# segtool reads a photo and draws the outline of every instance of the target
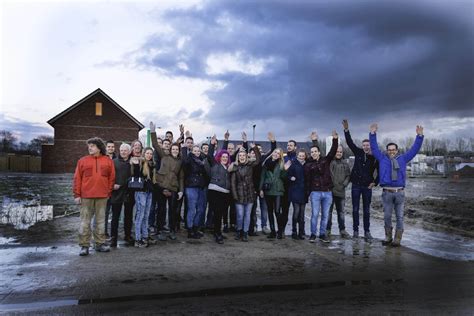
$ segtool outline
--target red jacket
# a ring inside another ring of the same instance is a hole
[[[113,162],[108,156],[93,156],[89,155],[82,158],[78,161],[74,176],[74,182],[73,187],[74,197],[89,198],[106,198],[110,197],[115,181],[115,170]]]

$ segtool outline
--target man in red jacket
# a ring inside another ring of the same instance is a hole
[[[99,138],[92,138],[87,141],[89,155],[81,158],[78,162],[75,170],[73,187],[75,202],[80,205],[80,214],[81,222],[79,232],[79,244],[81,247],[80,256],[85,256],[89,254],[89,250],[91,235],[91,220],[95,214],[95,225],[93,234],[95,242],[95,250],[99,252],[107,252],[111,250],[105,243],[105,210],[108,198],[110,197],[115,181],[115,170],[113,162],[106,154],[106,149],[103,141]]]

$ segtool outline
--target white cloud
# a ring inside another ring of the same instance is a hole
[[[246,74],[255,76],[263,73],[266,67],[272,60],[271,58],[265,59],[258,59],[254,58],[244,57],[244,54],[240,52],[237,52],[232,54],[228,53],[220,54],[212,54],[208,57],[206,61],[207,67],[206,72],[210,75],[214,75],[223,74],[227,72],[240,72]]]

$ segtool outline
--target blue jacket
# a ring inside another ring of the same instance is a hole
[[[422,145],[424,137],[419,135],[417,135],[414,143],[410,150],[404,154],[396,156],[396,159],[398,162],[400,168],[397,174],[397,181],[391,181],[391,174],[392,170],[391,165],[391,161],[389,157],[386,153],[382,153],[379,148],[377,142],[376,134],[369,133],[369,136],[372,153],[379,162],[380,180],[380,185],[383,187],[405,187],[406,177],[406,167],[407,163],[413,159],[420,149]]]
[[[287,176],[288,182],[288,201],[291,202],[301,204],[307,203],[305,192],[304,166],[297,160],[293,162],[288,170]],[[295,181],[290,180],[293,177],[295,177]]]
[[[356,146],[353,141],[349,130],[344,132],[347,145],[351,150],[355,157],[354,165],[351,174],[350,179],[353,184],[365,187],[368,187],[371,183],[375,183],[377,186],[379,182],[379,164],[373,155],[366,154],[362,148]],[[375,171],[377,171],[377,176],[378,177],[374,178]]]

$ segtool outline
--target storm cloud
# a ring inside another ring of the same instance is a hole
[[[282,135],[299,135],[297,130],[308,130],[315,126],[324,130],[340,126],[340,119],[347,117],[359,131],[366,131],[369,123],[373,121],[391,122],[386,130],[412,128],[416,121],[426,122],[444,117],[457,118],[474,117],[474,31],[472,15],[474,8],[473,2],[381,1],[296,1],[207,1],[195,7],[169,11],[160,17],[170,26],[171,32],[152,35],[136,52],[127,56],[138,67],[144,67],[168,76],[214,81],[219,85],[205,92],[212,104],[209,111],[196,113],[212,122],[232,126],[244,125],[248,122],[261,122],[268,125],[278,124],[282,129],[295,130]]]

